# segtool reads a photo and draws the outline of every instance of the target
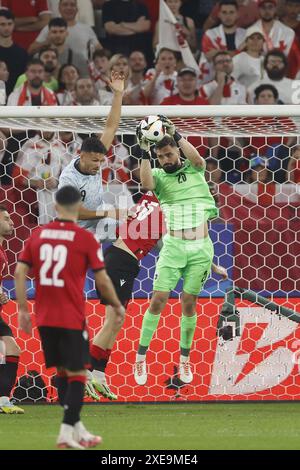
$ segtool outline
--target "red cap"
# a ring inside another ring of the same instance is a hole
[[[258,0],[258,7],[262,6],[265,3],[273,3],[276,7],[277,5],[277,0]]]

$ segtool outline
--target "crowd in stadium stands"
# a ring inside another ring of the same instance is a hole
[[[94,106],[111,104],[112,98],[109,81],[111,71],[123,71],[126,76],[126,89],[123,100],[123,105],[183,105],[298,104],[297,81],[300,77],[300,0],[164,0],[177,21],[176,32],[178,41],[172,50],[169,41],[166,45],[160,33],[159,0],[0,0],[0,105]],[[198,145],[207,158],[208,178],[216,184],[226,180],[232,183],[258,181],[289,182],[300,183],[300,154],[297,138],[283,138],[278,136],[229,139],[198,138]],[[72,157],[78,154],[81,137],[69,133],[53,134],[31,132],[29,141],[23,134],[9,139],[9,131],[2,129],[0,136],[0,153],[2,181],[7,184],[12,176],[16,178],[16,185],[38,189],[39,204],[47,205],[47,192],[55,190],[59,173]],[[138,182],[139,178],[133,141],[124,137],[122,143],[116,140],[114,148],[107,157],[106,169],[103,173],[104,182],[118,181],[131,187]],[[190,56],[199,66],[196,71],[178,47],[179,42],[185,40],[190,49]],[[44,163],[38,175],[36,161],[42,157]],[[40,220],[44,221],[41,209]]]

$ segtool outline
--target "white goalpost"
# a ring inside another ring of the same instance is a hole
[[[217,136],[232,135],[255,135],[262,132],[264,136],[280,132],[284,135],[298,135],[300,130],[300,113],[297,105],[271,105],[267,106],[247,105],[234,106],[230,105],[214,106],[122,106],[122,118],[119,129],[119,133],[135,134],[135,127],[141,119],[148,115],[163,114],[176,121],[180,130],[187,135]],[[1,108],[0,117],[0,127],[8,127],[14,129],[30,129],[50,131],[101,132],[105,124],[105,120],[110,110],[110,106],[41,107],[29,107],[8,106]],[[276,117],[279,121],[276,127],[276,122],[267,121]],[[240,118],[236,123],[232,118]]]
[[[262,305],[240,298],[226,311],[225,295],[232,286],[254,292],[296,312],[300,312],[300,110],[298,105],[242,106],[123,106],[121,121],[116,139],[104,163],[102,174],[107,201],[117,205],[120,195],[126,196],[131,204],[136,203],[141,195],[139,176],[139,157],[135,137],[136,126],[145,116],[163,114],[173,120],[179,132],[193,143],[207,162],[206,176],[219,208],[219,217],[210,223],[210,232],[215,248],[215,262],[227,268],[230,280],[224,282],[210,277],[198,302],[199,319],[191,355],[195,381],[186,387],[178,379],[177,371],[181,308],[179,296],[181,285],[172,293],[149,352],[149,381],[145,388],[135,385],[132,370],[142,319],[151,295],[155,264],[159,255],[157,248],[141,261],[141,271],[135,283],[132,301],[129,305],[125,324],[112,355],[108,371],[109,383],[121,401],[170,401],[183,399],[190,401],[231,400],[300,400],[300,376],[295,359],[300,341],[300,328],[298,322]],[[30,189],[29,179],[58,178],[62,168],[79,154],[82,140],[86,135],[103,132],[110,107],[0,107],[0,203],[6,203],[15,224],[15,235],[8,241],[7,250],[10,268],[3,285],[11,300],[3,309],[3,318],[11,324],[23,352],[19,372],[19,378],[34,370],[45,383],[33,383],[38,393],[33,397],[29,389],[23,390],[20,384],[16,387],[15,396],[17,400],[56,400],[56,390],[51,381],[53,373],[45,370],[38,334],[35,328],[33,338],[26,337],[17,330],[17,315],[12,278],[16,261],[26,239],[39,223],[45,223],[53,217],[53,188],[43,191]],[[91,337],[100,329],[104,318],[104,308],[96,298],[92,275],[89,274],[85,288],[87,314]],[[228,338],[220,333],[220,326],[232,326],[235,335]],[[34,307],[34,285],[29,281],[29,294]]]

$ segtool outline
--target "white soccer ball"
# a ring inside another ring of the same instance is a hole
[[[159,116],[149,116],[142,120],[140,124],[140,129],[143,136],[147,140],[152,143],[156,143],[163,139],[165,135],[165,128]]]

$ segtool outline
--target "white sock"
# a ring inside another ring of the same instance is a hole
[[[59,435],[62,436],[66,436],[72,438],[73,438],[73,435],[74,427],[70,425],[63,423],[62,423],[60,428],[60,432]]]
[[[146,357],[146,355],[137,354],[136,357],[136,362],[140,362],[145,361]]]
[[[93,370],[92,374],[94,379],[99,383],[101,384],[106,382],[106,380],[105,373],[101,371],[97,370]]]
[[[0,406],[5,406],[10,404],[10,402],[9,397],[5,396],[1,396],[0,399]]]
[[[186,356],[180,355],[180,363],[185,363],[189,361],[189,356]]]

